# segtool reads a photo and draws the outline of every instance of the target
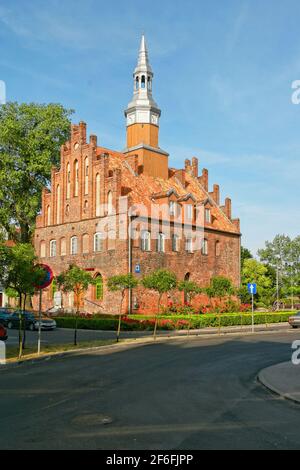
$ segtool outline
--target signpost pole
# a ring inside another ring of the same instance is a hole
[[[42,311],[42,289],[39,289],[39,321],[38,338],[38,355],[40,355],[41,349],[41,329]]]
[[[254,333],[254,295],[252,291],[252,333]]]

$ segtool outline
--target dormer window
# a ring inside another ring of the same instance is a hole
[[[205,222],[207,223],[211,223],[211,210],[207,208],[206,210],[205,208]]]
[[[187,205],[186,206],[185,212],[186,218],[187,220],[192,221],[193,217],[193,205],[189,204]]]

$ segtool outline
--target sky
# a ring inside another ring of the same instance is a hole
[[[78,0],[0,0],[0,80],[5,81],[8,101],[49,103],[58,102],[76,111],[72,119],[75,123],[81,120],[87,122],[89,134],[96,133],[101,146],[121,151],[125,146],[125,125],[124,110],[131,99],[133,89],[132,74],[136,63],[141,34],[145,33],[154,74],[153,95],[162,111],[160,126],[160,147],[170,152],[170,167],[183,168],[185,158],[198,157],[200,168],[208,168],[210,177],[210,186],[217,182],[220,186],[222,200],[231,196],[233,204],[233,216],[241,218],[242,243],[254,253],[279,232],[294,237],[299,234],[300,166],[300,106],[292,103],[292,82],[300,79],[299,0],[181,0],[124,1]]]

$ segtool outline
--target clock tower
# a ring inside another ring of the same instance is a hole
[[[127,131],[127,147],[124,152],[127,155],[138,155],[139,159],[139,165],[143,167],[143,172],[150,176],[168,179],[168,153],[159,148],[159,121],[161,112],[152,96],[153,74],[151,66],[149,62],[148,52],[144,34],[141,41],[137,65],[133,73],[134,83],[134,88],[133,99],[129,104],[125,112]]]

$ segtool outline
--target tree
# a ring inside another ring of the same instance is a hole
[[[45,275],[44,270],[37,265],[37,257],[35,256],[34,249],[31,244],[17,244],[13,247],[9,247],[4,244],[0,244],[0,281],[5,289],[12,290],[18,294],[20,304],[19,317],[19,357],[22,357],[22,351],[25,346],[25,319],[23,314],[23,325],[24,329],[22,338],[22,304],[24,313],[27,297],[33,295],[35,290],[34,286],[39,284]]]
[[[122,307],[126,292],[127,291],[134,288],[138,286],[138,281],[131,273],[124,275],[120,275],[114,276],[108,279],[108,283],[107,285],[109,290],[113,292],[121,292],[121,297],[119,313],[119,321],[117,335],[117,342],[119,341],[121,324]]]
[[[178,289],[179,291],[184,293],[185,298],[189,300],[187,301],[192,301],[193,298],[197,295],[201,294],[202,290],[195,282],[186,280],[178,283]]]
[[[275,269],[279,268],[280,272],[284,275],[286,272],[286,267],[290,260],[291,259],[292,241],[289,236],[281,235],[277,235],[272,242],[266,241],[265,244],[265,248],[258,250],[258,254],[262,262],[269,265]]]
[[[222,298],[230,296],[234,294],[235,290],[230,279],[227,278],[222,276],[216,276],[211,278],[210,285],[209,287],[205,289],[205,291],[209,298],[217,298],[221,300]]]
[[[246,247],[241,246],[241,269],[243,268],[244,264],[244,262],[248,259],[252,259],[253,257],[249,249],[245,248]]]
[[[243,293],[245,294],[248,283],[257,283],[257,295],[256,299],[264,303],[269,304],[274,294],[274,287],[272,279],[269,268],[263,264],[254,259],[249,259],[245,261],[244,266],[242,272],[242,285]],[[249,293],[247,297],[249,301],[250,299]]]
[[[154,338],[156,338],[156,334],[158,321],[158,316],[160,312],[160,308],[162,296],[172,290],[176,289],[177,285],[177,279],[175,274],[167,270],[160,269],[143,278],[142,283],[145,288],[155,291],[158,295],[157,311],[155,323],[154,334]]]
[[[61,145],[69,138],[70,130],[70,119],[71,111],[58,104],[41,105],[37,104],[28,104],[8,103],[0,107],[0,227],[6,231],[9,237],[16,241],[24,243],[30,242],[34,227],[36,217],[40,210],[42,189],[50,184],[51,168],[59,163]]]
[[[66,293],[73,292],[75,301],[76,313],[74,335],[74,345],[77,346],[77,341],[78,319],[80,308],[81,303],[84,294],[88,289],[89,285],[95,285],[95,279],[86,271],[75,265],[70,265],[69,269],[57,276],[56,280],[57,284],[62,291]]]

